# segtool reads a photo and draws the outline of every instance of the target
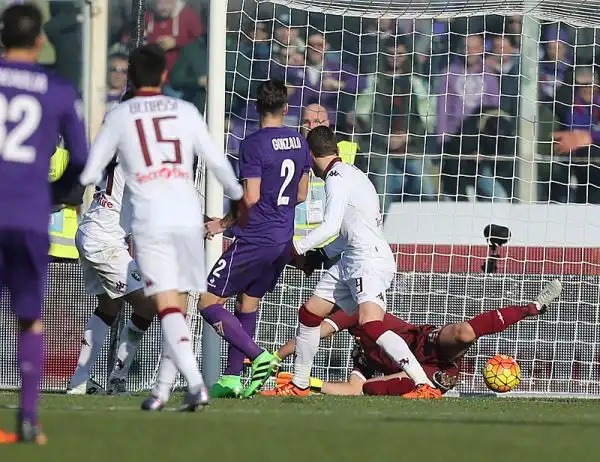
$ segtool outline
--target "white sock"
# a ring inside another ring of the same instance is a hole
[[[409,348],[404,339],[393,331],[387,330],[379,337],[376,342],[385,352],[388,356],[398,364],[415,383],[416,385],[427,384],[433,387],[434,386],[427,376],[423,368]]]
[[[177,368],[167,352],[163,347],[157,378],[152,394],[158,398],[164,403],[168,402],[177,374]]]
[[[192,337],[182,312],[174,312],[166,315],[161,318],[161,326],[163,338],[163,343],[167,348],[168,353],[177,368],[186,379],[190,392],[194,393],[201,388],[204,384],[202,376],[199,371],[192,347]]]
[[[98,357],[110,327],[99,317],[94,314],[88,319],[83,336],[82,345],[76,369],[70,381],[71,385],[76,386],[89,380],[91,370],[95,363]]]
[[[320,326],[313,327],[309,327],[301,323],[299,323],[296,339],[294,368],[293,379],[293,383],[298,387],[303,389],[308,387],[310,382],[310,375],[314,358],[318,350],[320,338]]]
[[[139,343],[145,332],[137,327],[130,319],[125,327],[122,331],[119,340],[119,344],[117,352],[117,358],[109,380],[116,379],[122,379],[126,377],[135,357]]]

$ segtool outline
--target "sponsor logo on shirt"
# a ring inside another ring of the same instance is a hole
[[[99,206],[104,207],[109,209],[113,209],[114,207],[113,203],[110,201],[104,193],[95,193],[93,197],[93,199]]]
[[[186,180],[190,179],[191,175],[186,171],[176,166],[166,167],[168,166],[164,166],[158,170],[152,171],[146,174],[138,173],[136,175],[136,181],[141,184],[147,183],[153,181],[160,179],[182,179]]]

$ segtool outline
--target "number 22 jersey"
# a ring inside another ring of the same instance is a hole
[[[309,172],[311,165],[310,152],[306,141],[296,130],[285,127],[265,127],[245,138],[240,146],[239,170],[241,179],[246,180],[254,178],[260,179],[260,200],[249,209],[247,225],[242,229],[237,226],[233,228],[234,235],[240,240],[263,245],[276,245],[291,241],[294,233],[295,208],[298,202],[298,189],[301,177]]]
[[[203,225],[203,215],[198,194],[194,186],[193,164],[196,155],[200,155],[224,187],[225,193],[234,200],[241,199],[242,190],[228,161],[209,135],[204,119],[192,104],[156,93],[138,93],[135,97],[116,106],[108,115],[92,146],[89,162],[81,176],[82,184],[96,184],[102,179],[104,168],[118,151],[118,160],[123,169],[133,211],[132,228],[133,233],[184,228],[195,228]]]

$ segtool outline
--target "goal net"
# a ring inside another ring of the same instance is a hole
[[[525,376],[517,391],[526,394],[598,396],[598,379],[598,268],[594,247],[598,246],[600,187],[599,148],[592,146],[561,155],[553,144],[552,132],[577,128],[593,131],[600,122],[600,97],[596,61],[600,1],[330,1],[306,0],[263,2],[229,1],[227,49],[227,152],[235,165],[240,139],[259,128],[254,102],[257,83],[267,78],[281,78],[289,87],[289,109],[285,124],[302,129],[328,120],[340,139],[360,146],[353,163],[368,174],[381,197],[387,237],[397,256],[398,274],[388,294],[389,310],[409,322],[441,325],[466,320],[484,311],[532,301],[545,282],[558,277],[565,283],[562,300],[540,319],[524,321],[500,334],[481,339],[469,350],[457,390],[462,393],[485,392],[479,370],[494,352],[515,356]],[[307,278],[288,267],[274,292],[263,299],[256,339],[264,348],[275,349],[295,334],[298,307],[310,296],[320,275]],[[322,343],[312,374],[331,380],[344,380],[349,374],[352,339],[345,333]],[[490,222],[511,228],[513,238],[502,250],[495,274],[485,274],[481,269],[489,251],[482,231]],[[300,224],[309,224],[310,199],[297,213]],[[327,114],[303,111],[313,103],[325,107]]]

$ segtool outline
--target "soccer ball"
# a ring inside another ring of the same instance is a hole
[[[489,359],[485,365],[482,372],[485,384],[491,390],[495,392],[502,393],[508,392],[513,390],[517,387],[521,380],[521,373],[520,366],[512,357],[500,354],[497,354]]]

